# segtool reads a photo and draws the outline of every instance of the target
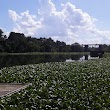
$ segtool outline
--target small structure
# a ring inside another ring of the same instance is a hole
[[[97,56],[101,57],[103,57],[101,56],[105,53],[104,52],[102,48],[102,45],[100,44],[87,44],[89,45],[84,45],[84,50],[85,52],[89,52],[89,46],[98,46],[98,49],[96,50],[90,50],[90,56],[93,57],[99,57]]]

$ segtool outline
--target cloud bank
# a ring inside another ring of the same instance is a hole
[[[9,15],[12,20],[14,24],[13,31],[16,32],[21,32],[28,36],[41,37],[50,37],[54,39],[54,40],[58,40],[66,42],[67,44],[71,44],[75,42],[81,43],[82,44],[101,43],[110,43],[110,32],[108,31],[101,31],[97,29],[95,24],[96,20],[96,19],[91,16],[87,13],[75,7],[75,5],[69,2],[59,5],[63,8],[62,9],[58,11],[57,8],[57,6],[51,1],[53,0],[39,0],[40,7],[36,15],[31,15],[29,11],[18,13],[13,10],[8,10]]]

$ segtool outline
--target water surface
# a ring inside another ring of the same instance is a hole
[[[45,54],[39,55],[40,54],[36,55],[0,55],[0,68],[13,66],[17,65],[21,65],[34,64],[40,63],[53,62],[70,62],[79,61],[83,61],[91,59],[92,59],[94,58],[90,57],[90,55],[74,54]]]

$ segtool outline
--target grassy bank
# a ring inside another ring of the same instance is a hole
[[[74,54],[80,54],[85,55],[90,53],[88,52],[30,52],[28,53],[0,53],[0,55],[41,55],[48,54],[46,55],[50,54],[51,56],[51,54],[55,55],[59,54],[63,55]]]
[[[99,59],[95,60],[90,60],[85,62],[63,63],[57,63],[59,62],[51,63],[44,63],[32,65],[16,66],[8,68],[3,68],[0,72],[0,83],[13,83],[11,82],[20,83],[32,83],[32,86],[31,86],[24,90],[22,90],[18,93],[14,94],[11,96],[5,97],[0,100],[0,107],[4,110],[38,110],[68,110],[110,110],[110,56],[106,54],[106,58]]]

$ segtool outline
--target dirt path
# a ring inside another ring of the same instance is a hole
[[[2,97],[8,94],[10,94],[14,92],[16,92],[25,87],[27,85],[17,84],[0,84],[0,97]]]

